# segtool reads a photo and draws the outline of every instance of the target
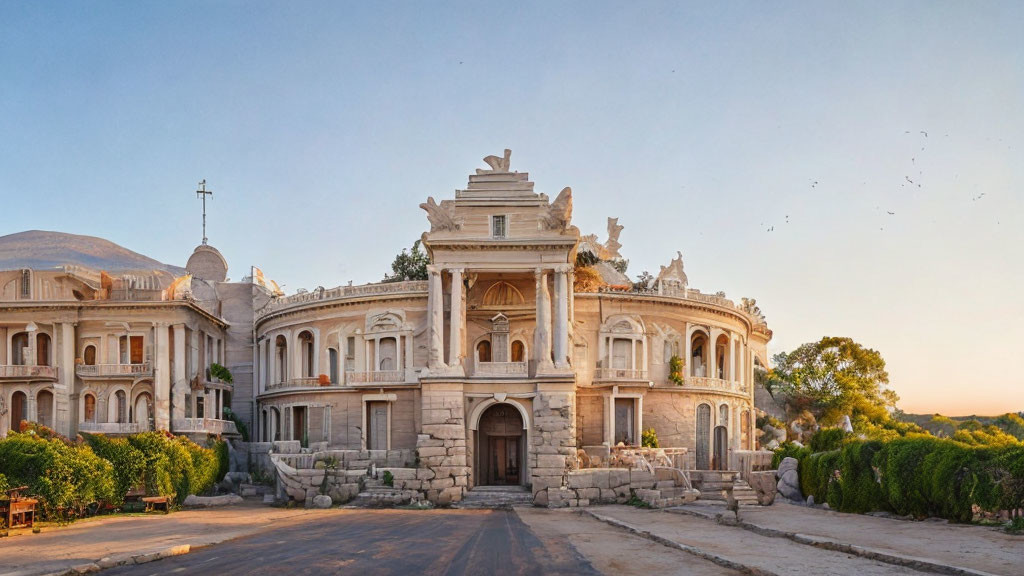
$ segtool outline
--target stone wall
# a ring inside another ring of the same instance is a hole
[[[533,403],[533,431],[531,436],[528,456],[531,470],[531,484],[536,505],[545,506],[549,504],[549,489],[563,487],[566,483],[566,476],[575,462],[576,439],[575,396],[572,382],[565,384],[538,384],[538,393]]]
[[[651,507],[668,507],[695,500],[700,494],[696,491],[685,488],[677,470],[666,468],[659,468],[654,471],[622,468],[595,468],[568,472],[566,486],[546,488],[545,497],[548,507],[574,507],[598,504],[625,504],[634,496]]]
[[[422,413],[422,431],[417,437],[417,450],[419,457],[419,468],[416,480],[420,482],[427,499],[437,504],[444,505],[461,500],[468,485],[470,469],[468,465],[464,402],[462,384],[442,382],[423,382],[421,391]]]
[[[367,470],[354,470],[315,468],[298,469],[285,462],[277,455],[272,455],[271,459],[276,468],[277,478],[277,495],[280,500],[293,500],[304,503],[305,507],[312,507],[313,498],[320,495],[330,496],[332,504],[341,504],[354,498],[360,492],[360,481],[366,477]]]

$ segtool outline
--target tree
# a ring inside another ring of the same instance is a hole
[[[883,423],[891,420],[890,410],[894,409],[898,398],[895,392],[887,388],[889,380],[884,361],[879,352],[862,346],[848,337],[825,337],[821,341],[802,345],[790,353],[779,353],[773,357],[774,367],[767,375],[768,387],[785,398],[788,409],[795,414],[809,409],[817,420],[827,425],[838,424],[843,415],[849,415],[854,423],[863,422]]]
[[[633,283],[633,291],[641,291],[649,289],[655,278],[645,269],[637,278],[636,282]]]
[[[418,280],[427,280],[427,266],[429,262],[429,258],[426,253],[420,249],[421,241],[416,239],[410,251],[403,249],[401,253],[396,256],[392,264],[392,274],[384,277],[383,282],[396,282]]]

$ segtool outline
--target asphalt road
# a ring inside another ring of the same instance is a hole
[[[539,539],[513,512],[500,510],[444,510],[422,511],[388,510],[353,510],[314,521],[284,521],[263,532],[194,551],[189,554],[146,564],[114,568],[103,573],[112,575],[229,574],[266,575],[366,573],[378,575],[388,574],[463,575],[599,574],[584,557],[579,555],[565,537]]]

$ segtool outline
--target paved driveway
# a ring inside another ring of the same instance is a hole
[[[358,573],[383,574],[505,574],[598,574],[586,559],[579,555],[566,538],[539,540],[514,512],[497,510],[437,510],[428,512],[393,510],[344,510],[332,515],[309,519],[282,520],[268,530],[180,556],[142,565],[125,566],[102,572],[110,575],[205,574],[249,574],[256,575]]]

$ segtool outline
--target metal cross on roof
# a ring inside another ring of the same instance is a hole
[[[201,198],[203,202],[203,235],[202,244],[206,245],[208,241],[206,234],[206,196],[212,196],[213,192],[206,190],[206,180],[204,179],[199,183],[200,189],[196,191],[197,195],[197,198]]]

